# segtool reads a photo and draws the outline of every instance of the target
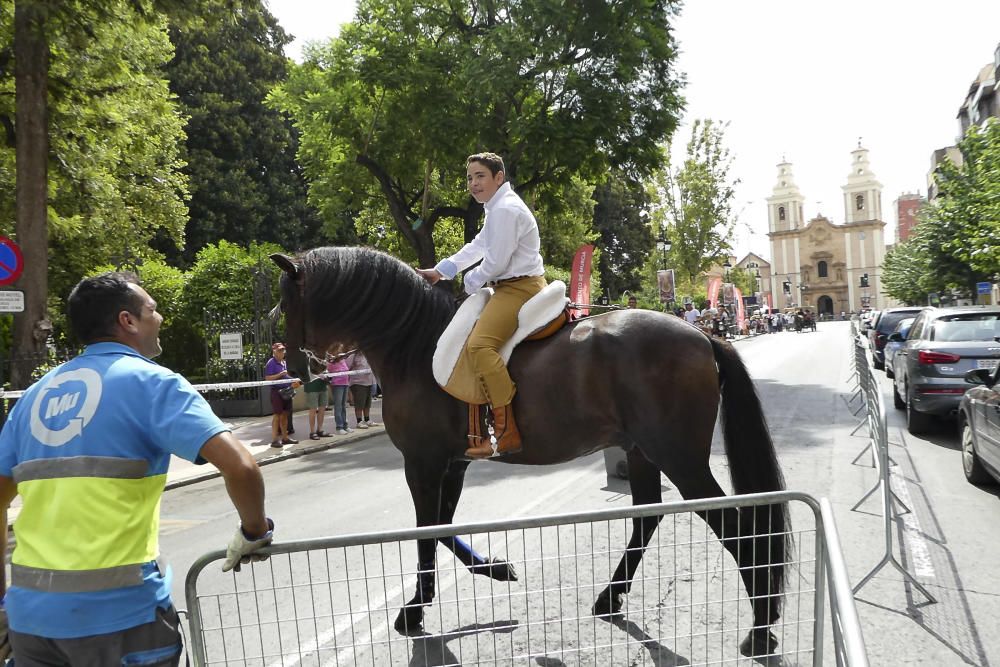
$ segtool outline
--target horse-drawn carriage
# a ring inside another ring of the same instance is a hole
[[[797,333],[806,330],[810,330],[814,332],[817,330],[816,319],[809,311],[799,311],[794,316],[795,322],[794,326]]]

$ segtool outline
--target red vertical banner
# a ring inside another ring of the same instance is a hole
[[[707,285],[707,299],[709,303],[709,308],[717,308],[719,304],[719,293],[722,286],[722,281],[721,277],[714,276],[709,278]]]
[[[594,245],[582,245],[575,253],[571,272],[570,297],[573,302],[579,304],[588,304],[590,299],[590,282]],[[577,318],[589,315],[590,308],[576,308],[571,310],[571,317]]]
[[[742,332],[745,319],[745,310],[742,293],[734,284],[733,289],[734,294],[735,314],[736,322],[741,332]]]

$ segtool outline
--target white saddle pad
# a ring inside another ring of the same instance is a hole
[[[487,302],[493,293],[492,289],[484,287],[466,299],[460,306],[453,319],[439,339],[432,361],[433,373],[436,381],[443,386],[448,384],[455,366],[469,336]],[[566,285],[561,281],[553,281],[524,304],[518,314],[518,327],[514,334],[500,350],[500,355],[506,365],[515,346],[533,333],[537,331],[556,318],[570,301],[566,296]]]

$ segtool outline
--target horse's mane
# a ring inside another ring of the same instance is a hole
[[[302,307],[308,309],[307,318],[311,326],[323,328],[343,342],[357,345],[363,350],[382,354],[391,365],[405,367],[422,360],[429,364],[436,342],[456,310],[454,298],[445,290],[433,288],[409,266],[395,257],[373,249],[358,247],[323,247],[309,251],[300,261],[305,278],[305,292]]]

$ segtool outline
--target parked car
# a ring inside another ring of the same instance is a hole
[[[981,369],[995,370],[1000,363],[1000,306],[973,306],[969,307],[926,308],[916,317],[902,346],[894,355],[893,399],[895,408],[906,410],[907,426],[910,433],[919,434],[928,429],[934,416],[948,416],[957,413],[963,395],[968,388],[964,375],[970,370]],[[894,340],[902,340],[898,333],[892,336]]]
[[[963,467],[967,480],[974,484],[1000,482],[1000,365],[992,371],[988,369],[974,369],[966,374],[966,380],[976,385],[963,395],[959,410],[959,430],[961,438]]]
[[[918,307],[909,307],[907,308],[894,308],[881,311],[872,321],[871,328],[867,331],[871,344],[874,367],[879,370],[885,370],[884,348],[890,335],[900,320],[910,317],[915,317],[922,309]]]
[[[901,348],[908,334],[911,325],[915,318],[906,318],[899,321],[892,333],[899,333],[901,340],[892,339],[891,333],[883,350],[884,358],[884,368],[886,375],[890,379],[894,377],[893,364],[894,355],[897,350]]]

